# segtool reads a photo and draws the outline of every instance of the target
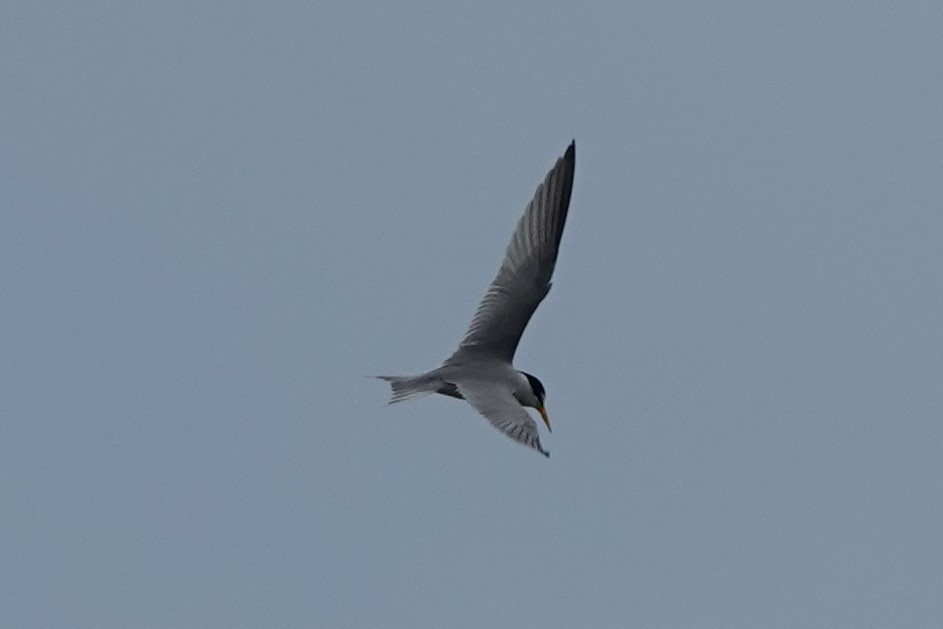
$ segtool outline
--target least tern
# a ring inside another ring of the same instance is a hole
[[[550,453],[541,447],[537,426],[524,407],[536,408],[550,431],[550,422],[544,406],[545,390],[539,378],[514,368],[513,357],[525,328],[538,306],[548,293],[568,210],[575,170],[575,142],[572,142],[540,184],[517,225],[499,271],[476,311],[465,335],[458,348],[439,368],[414,376],[377,376],[391,384],[393,403],[435,393],[466,400],[496,428],[514,440],[531,447],[548,457]]]

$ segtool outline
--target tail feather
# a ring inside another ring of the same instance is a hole
[[[405,401],[428,395],[435,392],[439,385],[434,381],[427,378],[404,376],[376,376],[376,378],[389,382],[392,390],[392,394],[389,404]]]

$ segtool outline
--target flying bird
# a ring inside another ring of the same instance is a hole
[[[524,330],[536,309],[549,291],[570,201],[575,165],[575,142],[572,142],[538,187],[517,225],[499,271],[473,316],[467,331],[457,350],[438,368],[415,376],[376,376],[390,383],[392,390],[390,404],[434,393],[464,399],[502,433],[548,457],[550,453],[542,448],[536,423],[524,407],[535,408],[550,431],[550,422],[544,405],[546,392],[539,378],[513,367],[513,358]]]

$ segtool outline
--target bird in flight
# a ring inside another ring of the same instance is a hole
[[[575,142],[572,142],[538,187],[517,225],[499,271],[477,309],[466,333],[458,348],[439,368],[414,376],[377,376],[392,386],[391,404],[434,393],[464,399],[496,428],[511,438],[549,457],[549,452],[542,448],[536,423],[524,407],[535,408],[550,431],[550,422],[544,406],[545,390],[539,378],[514,368],[512,361],[523,332],[536,309],[549,291],[570,201],[575,169]]]

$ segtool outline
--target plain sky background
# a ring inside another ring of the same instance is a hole
[[[542,627],[943,627],[943,5],[939,2],[656,2],[631,3],[7,2],[0,11],[0,623],[5,627]],[[574,137],[578,145],[575,189],[553,289],[526,333],[515,363],[543,379],[555,431],[543,437],[549,460],[501,436],[464,404],[441,396],[387,408],[388,387],[363,375],[418,372],[435,366],[452,351],[499,264],[515,222],[548,168]]]

